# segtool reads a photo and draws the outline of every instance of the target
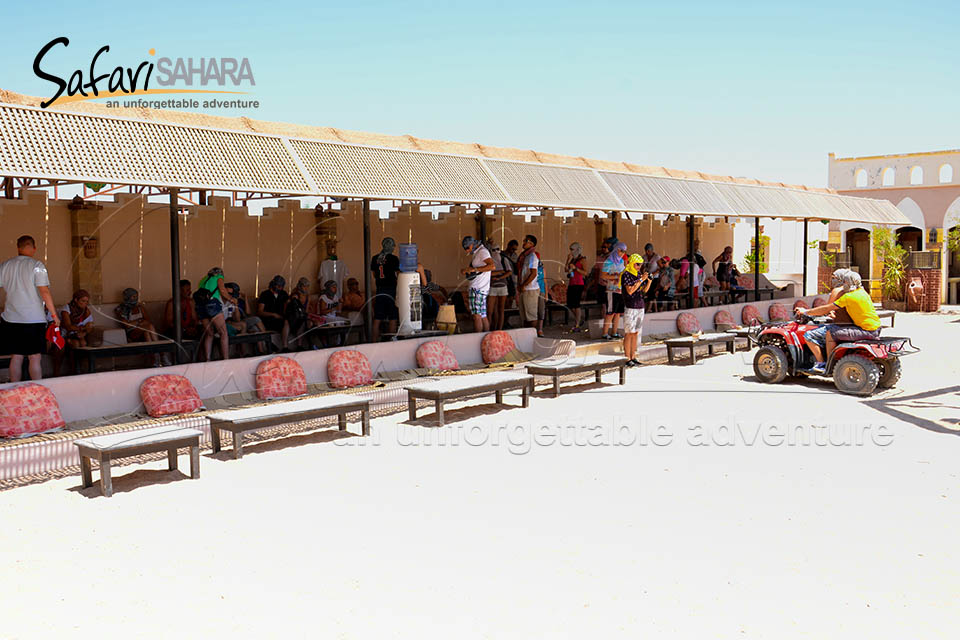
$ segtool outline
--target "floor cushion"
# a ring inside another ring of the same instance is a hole
[[[703,332],[696,316],[688,312],[682,312],[677,316],[676,323],[678,332],[682,335],[692,335]]]
[[[459,369],[459,364],[453,351],[445,344],[438,340],[433,340],[421,344],[417,350],[416,355],[416,359],[418,367],[436,370],[455,370]]]
[[[737,284],[742,288],[750,290],[754,289],[754,280],[752,276],[738,275],[736,278]]]
[[[256,374],[256,390],[258,398],[263,400],[301,396],[307,394],[307,384],[303,368],[295,361],[285,356],[277,356],[259,363]]]
[[[355,350],[341,350],[332,354],[328,361],[328,380],[331,386],[338,388],[347,388],[369,384],[373,378],[371,363],[364,354]]]
[[[803,299],[798,299],[794,302],[793,307],[794,311],[798,308],[806,308],[807,304]]]
[[[816,297],[812,304],[813,308],[814,307],[822,306],[826,304],[827,304],[827,299],[820,297]]]
[[[708,276],[704,281],[704,285],[709,289],[719,289],[720,285],[719,280],[714,276]]]
[[[499,360],[515,349],[515,344],[511,336],[504,331],[495,331],[489,333],[482,339],[481,346],[482,359],[485,363],[489,364]]]
[[[198,392],[189,380],[182,376],[170,374],[163,374],[148,378],[141,384],[140,393],[147,414],[152,417],[159,417],[193,412],[203,408]]]
[[[753,305],[748,304],[743,307],[741,315],[742,324],[747,327],[756,325],[762,323],[762,318],[757,308]]]
[[[728,329],[732,329],[737,327],[736,321],[730,312],[726,310],[721,310],[716,312],[714,319],[714,324],[718,331],[724,331]]]
[[[564,283],[555,283],[551,288],[552,300],[559,304],[566,304],[567,300],[567,285]]]
[[[778,303],[774,303],[770,305],[768,312],[770,321],[775,322],[787,321],[791,320],[792,315],[785,305]]]
[[[46,387],[35,383],[26,383],[0,391],[0,437],[14,437],[43,432],[61,428],[65,426],[57,401],[52,391]]]

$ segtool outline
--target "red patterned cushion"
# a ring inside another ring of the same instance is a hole
[[[812,302],[813,307],[823,306],[823,305],[827,304],[827,299],[820,297],[818,297],[814,299],[813,304]]]
[[[34,383],[27,383],[0,391],[0,437],[11,437],[44,432],[64,427],[65,423],[61,415],[57,401],[52,391],[41,385]]]
[[[446,345],[440,341],[435,340],[421,344],[417,350],[416,355],[417,363],[419,367],[437,370],[458,370],[459,364],[453,351]]]
[[[778,303],[773,303],[769,308],[768,313],[771,322],[788,321],[791,319],[791,314],[785,305]]]
[[[373,377],[371,364],[364,354],[355,350],[340,350],[331,355],[328,361],[328,381],[334,388],[347,388],[369,384]]]
[[[148,415],[152,417],[159,417],[194,412],[204,407],[195,388],[187,378],[177,375],[165,374],[150,377],[141,384],[140,395]]]
[[[743,307],[741,319],[744,326],[752,326],[763,323],[758,309],[755,306],[747,304]]]
[[[566,304],[567,298],[567,285],[564,283],[555,283],[551,288],[552,299],[559,304]]]
[[[678,331],[682,335],[692,335],[702,332],[700,324],[697,318],[692,313],[686,312],[682,312],[677,317],[676,323]]]
[[[740,275],[736,277],[738,285],[746,289],[754,289],[754,279],[750,276]]]
[[[278,356],[259,363],[256,375],[256,387],[258,398],[262,399],[287,398],[305,395],[307,391],[307,385],[304,371],[298,363],[288,357]]]
[[[803,299],[798,299],[794,302],[793,307],[794,311],[798,308],[806,308],[806,304]]]
[[[499,360],[516,348],[513,340],[509,334],[504,331],[494,331],[483,337],[481,344],[481,350],[484,363],[490,364]]]
[[[736,327],[736,323],[734,318],[730,312],[726,310],[719,310],[714,317],[714,325],[719,329],[728,329]]]
[[[715,288],[719,288],[720,286],[719,280],[714,276],[708,276],[704,281],[704,285],[708,288],[714,289]]]

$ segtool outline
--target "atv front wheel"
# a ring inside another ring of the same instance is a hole
[[[881,372],[879,378],[878,387],[883,388],[891,388],[896,386],[901,376],[902,370],[899,358],[890,358],[877,363],[880,367]]]
[[[879,367],[869,359],[861,355],[852,354],[841,358],[835,367],[833,373],[834,381],[838,390],[845,393],[862,396],[868,396],[875,390],[878,385],[880,377]]]
[[[774,384],[782,382],[786,378],[788,370],[788,361],[785,353],[780,347],[773,345],[765,345],[759,349],[754,358],[753,363],[753,368],[756,376],[761,382]]]

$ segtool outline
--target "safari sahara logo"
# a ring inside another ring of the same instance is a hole
[[[225,89],[256,86],[251,66],[247,58],[175,58],[162,57],[153,62],[145,59],[135,67],[116,66],[107,73],[102,70],[107,66],[99,59],[111,50],[108,44],[103,46],[91,57],[86,76],[83,68],[79,68],[70,73],[67,79],[43,69],[43,63],[54,48],[69,46],[69,38],[59,36],[43,46],[34,59],[33,70],[38,77],[54,84],[56,88],[52,95],[41,103],[41,108],[46,108],[55,102],[68,102],[149,94],[193,93],[243,94],[247,91]],[[149,56],[156,56],[156,49],[149,49]]]

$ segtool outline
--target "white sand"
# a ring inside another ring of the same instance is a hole
[[[752,375],[748,359],[741,354],[713,357],[694,367],[650,367],[628,372],[628,386],[593,387],[558,398],[534,397],[529,409],[497,410],[483,400],[452,406],[443,429],[406,423],[406,413],[373,420],[374,437],[341,439],[334,430],[246,446],[243,460],[202,456],[200,481],[164,471],[165,462],[114,468],[114,498],[101,498],[98,488],[80,491],[78,476],[0,493],[0,562],[5,580],[0,613],[0,638],[72,637],[77,631],[102,637],[447,637],[921,638],[956,637],[960,590],[958,466],[960,439],[893,418],[865,402],[837,393],[829,382],[767,386],[740,377]],[[938,388],[946,392],[896,405],[933,425],[959,418],[956,326],[941,318],[902,316],[896,334],[912,331],[929,351],[906,360],[902,388],[871,399],[884,401]],[[764,445],[690,446],[691,425],[703,425],[706,441],[729,439],[718,425],[740,423],[748,440],[759,421],[784,425],[857,425],[888,429],[893,439],[885,446],[777,446]],[[675,435],[670,446],[569,445],[610,434],[614,424],[651,429],[662,424]],[[539,425],[566,426],[556,443],[524,447]],[[933,338],[955,336],[939,351]]]

